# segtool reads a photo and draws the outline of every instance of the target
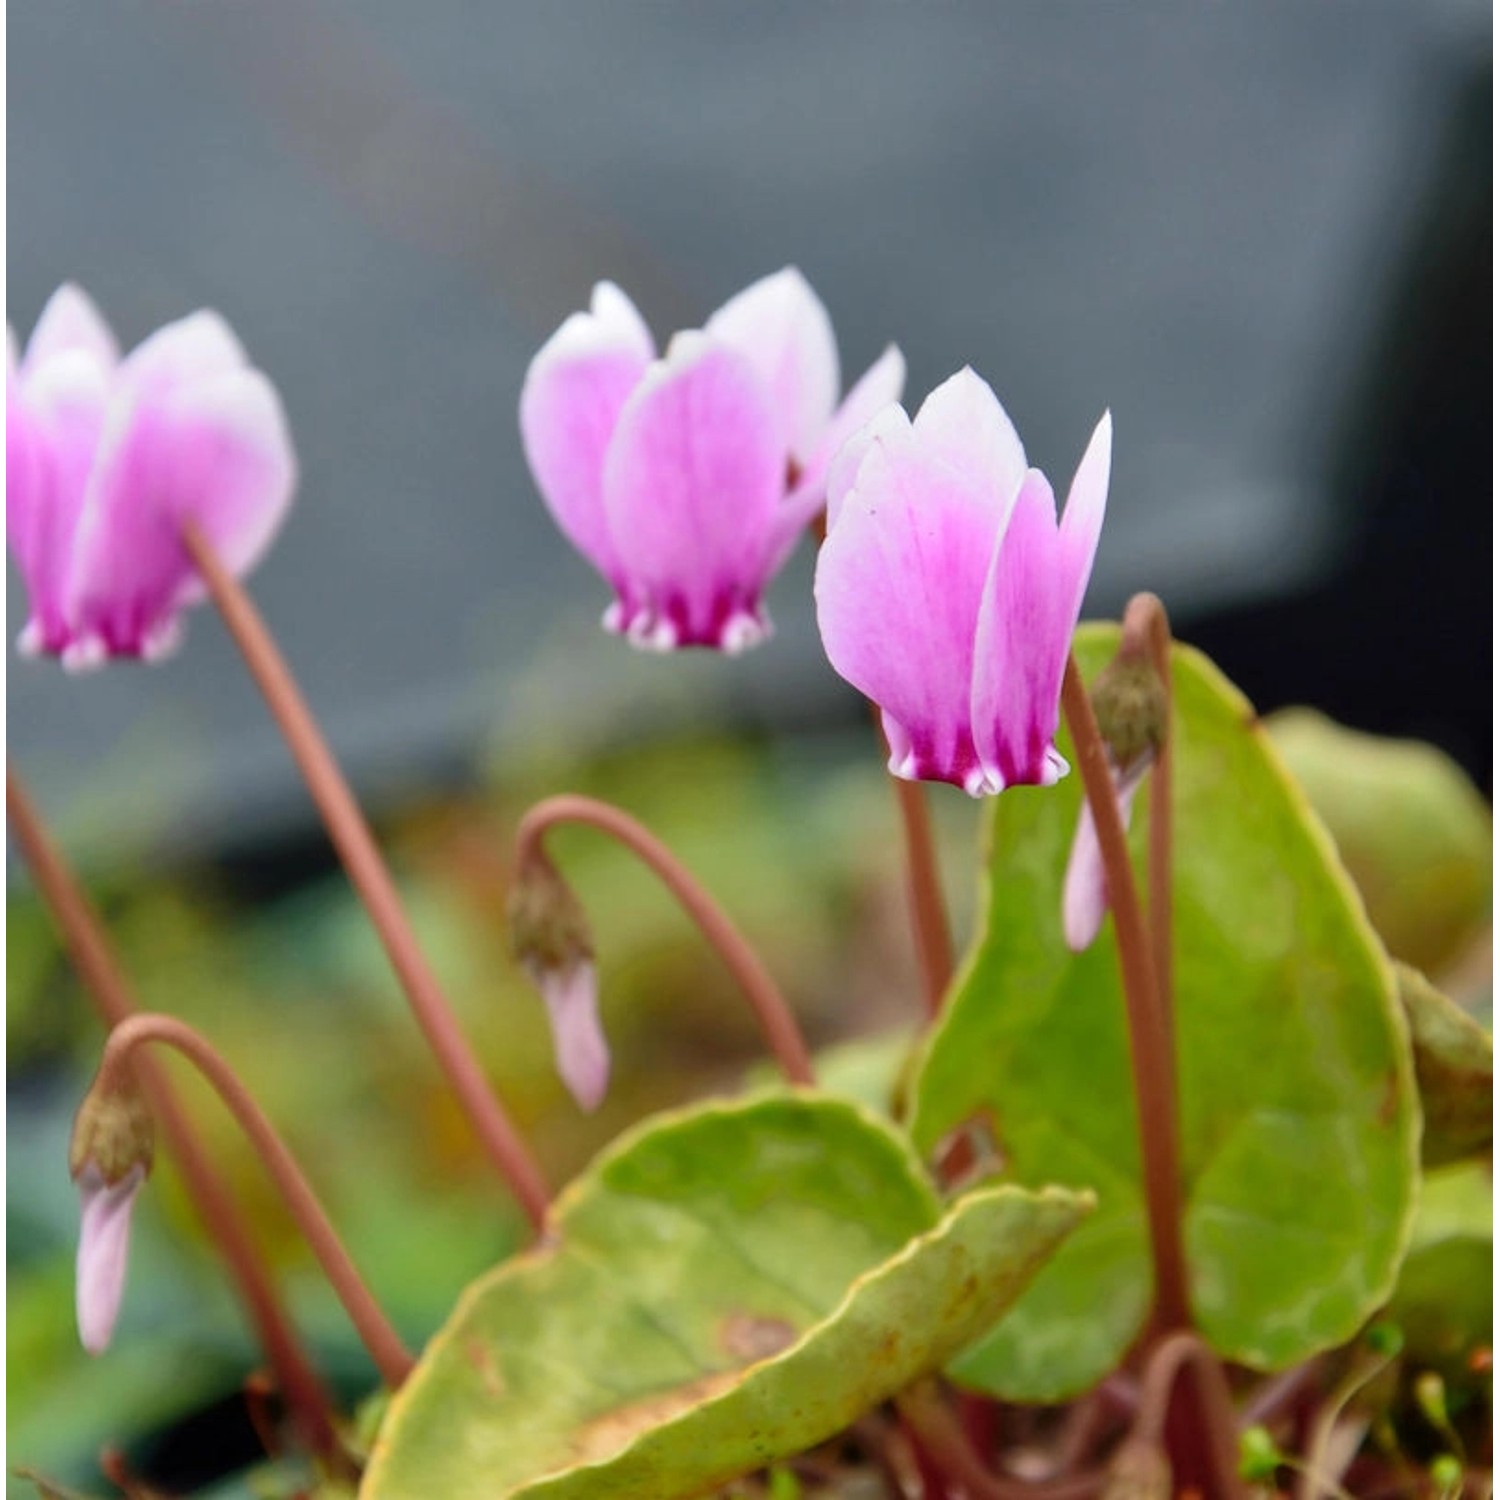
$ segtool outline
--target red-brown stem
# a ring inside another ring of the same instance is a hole
[[[938,1388],[931,1382],[921,1382],[895,1398],[897,1411],[930,1460],[973,1500],[1085,1500],[1101,1491],[1106,1477],[1102,1472],[1091,1472],[1040,1482],[1008,1480],[994,1474],[971,1446],[962,1424],[944,1401]]]
[[[1144,639],[1165,698],[1165,728],[1150,774],[1147,876],[1147,912],[1150,925],[1153,960],[1160,989],[1162,1016],[1169,1046],[1175,1046],[1172,906],[1173,832],[1172,796],[1174,751],[1172,727],[1173,692],[1170,625],[1162,601],[1152,593],[1139,593],[1130,600],[1123,619],[1123,635],[1127,640],[1133,635]]]
[[[1173,1063],[1160,1013],[1160,993],[1106,753],[1076,659],[1070,656],[1064,676],[1062,704],[1073,739],[1081,778],[1097,833],[1106,874],[1108,903],[1113,915],[1126,1010],[1154,1275],[1156,1326],[1165,1332],[1190,1325],[1185,1264],[1181,1235],[1181,1206]]]
[[[794,1084],[811,1086],[815,1081],[810,1055],[792,1011],[759,956],[719,906],[664,844],[634,819],[616,807],[582,795],[566,794],[545,799],[527,810],[517,830],[515,859],[519,869],[532,860],[548,858],[542,846],[547,829],[559,823],[583,824],[610,835],[642,860],[662,881],[723,960],[747,998],[766,1039],[787,1078]]]
[[[302,1438],[314,1451],[325,1455],[335,1450],[336,1437],[332,1403],[294,1331],[270,1275],[239,1212],[199,1142],[188,1117],[161,1068],[144,1058],[137,1074],[198,1217],[217,1246]],[[63,937],[75,967],[106,1028],[117,1027],[139,1010],[97,917],[82,888],[49,834],[17,773],[8,764],[6,792],[10,827],[39,891]]]
[[[928,805],[922,784],[893,776],[891,780],[902,827],[907,877],[907,892],[929,1016],[938,1016],[953,973],[953,953]],[[872,705],[880,744],[889,754],[878,709]]]
[[[393,880],[364,817],[275,642],[249,595],[225,568],[201,531],[190,522],[184,529],[183,541],[287,742],[353,885],[364,903],[421,1028],[494,1165],[500,1170],[537,1231],[544,1225],[551,1195],[534,1157],[486,1079],[413,932]]]
[[[148,1043],[162,1043],[187,1058],[215,1090],[262,1159],[388,1388],[398,1389],[412,1369],[414,1362],[355,1268],[321,1204],[295,1160],[268,1119],[222,1055],[192,1027],[169,1015],[148,1013],[131,1016],[113,1029],[107,1040],[94,1087],[105,1094],[121,1089],[133,1051]]]
[[[1163,1445],[1173,1390],[1184,1366],[1189,1369],[1202,1417],[1210,1475],[1218,1500],[1237,1500],[1243,1489],[1238,1470],[1238,1426],[1223,1366],[1196,1334],[1180,1329],[1164,1338],[1152,1351],[1145,1367],[1139,1408],[1130,1438],[1157,1448]]]

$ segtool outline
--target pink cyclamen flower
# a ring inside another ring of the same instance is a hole
[[[30,615],[17,644],[21,653],[57,655],[70,670],[94,666],[111,657],[158,658],[172,650],[180,633],[179,612],[204,596],[203,585],[180,540],[183,523],[194,521],[231,571],[243,574],[261,557],[287,510],[295,484],[296,465],[280,401],[266,377],[252,367],[229,326],[215,312],[201,311],[161,328],[122,360],[111,330],[83,292],[66,284],[51,296],[22,355],[8,336],[7,396],[7,536],[27,589]]]
[[[1110,468],[1111,424],[1108,412],[1097,426],[1077,472],[1060,523],[1049,481],[1028,464],[1019,438],[988,384],[966,367],[930,394],[913,421],[895,404],[879,413],[835,456],[828,479],[828,534],[818,558],[815,593],[823,645],[835,670],[879,706],[891,751],[889,769],[902,778],[950,782],[978,797],[1020,784],[1051,785],[1069,768],[1054,746],[1062,678],[1103,521]]]
[[[1079,953],[1089,947],[1099,932],[1108,903],[1106,874],[1097,829],[1086,797],[1082,807],[1064,879],[1063,898],[1063,923],[1065,939],[1070,949]],[[1123,771],[1110,759],[1111,777],[1122,824],[1128,831],[1134,796],[1154,761],[1152,754],[1143,754]]]
[[[696,645],[736,652],[759,642],[770,632],[762,595],[803,531],[823,508],[828,462],[841,445],[873,412],[901,395],[905,361],[891,346],[837,406],[840,379],[836,344],[826,310],[799,272],[789,267],[736,295],[700,331],[678,333],[660,358],[648,329],[628,297],[610,282],[595,286],[589,311],[573,314],[534,357],[519,402],[523,444],[536,483],[561,530],[615,589],[616,600],[604,616],[605,627],[641,646],[663,650]]]
[[[110,1343],[122,1299],[127,1261],[132,1209],[136,1195],[147,1177],[144,1164],[133,1165],[117,1182],[107,1183],[99,1166],[90,1161],[76,1177],[81,1203],[81,1224],[76,1266],[76,1313],[81,1342],[89,1354],[101,1354]]]

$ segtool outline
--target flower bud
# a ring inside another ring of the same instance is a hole
[[[76,1312],[81,1341],[90,1354],[102,1353],[110,1341],[123,1294],[133,1202],[150,1169],[153,1157],[153,1127],[150,1113],[134,1082],[102,1086],[97,1079],[77,1113],[70,1149],[70,1171],[80,1193],[81,1221],[76,1270]]]
[[[517,961],[540,992],[547,1011],[559,1074],[581,1108],[591,1112],[601,1103],[608,1085],[610,1058],[598,1011],[597,979],[587,916],[571,889],[546,857],[536,852],[521,867],[509,903],[512,950]]]
[[[1126,772],[1144,758],[1148,764],[1155,756],[1167,734],[1168,703],[1166,689],[1147,654],[1122,643],[1121,649],[1100,674],[1091,688],[1090,697],[1101,735],[1114,765]]]

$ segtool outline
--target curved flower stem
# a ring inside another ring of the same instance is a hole
[[[1172,1393],[1181,1370],[1188,1367],[1203,1416],[1209,1469],[1218,1500],[1237,1500],[1243,1489],[1238,1469],[1237,1422],[1226,1378],[1219,1361],[1197,1335],[1187,1330],[1179,1330],[1165,1337],[1151,1352],[1142,1381],[1140,1406],[1129,1438],[1159,1448],[1163,1444]]]
[[[1181,1205],[1173,1059],[1161,1013],[1161,997],[1108,762],[1089,697],[1075,658],[1070,655],[1064,677],[1062,704],[1074,742],[1081,777],[1098,836],[1114,925],[1126,1008],[1155,1286],[1157,1326],[1167,1331],[1190,1325],[1185,1262],[1181,1236]]]
[[[413,1360],[367,1288],[342,1245],[321,1204],[287,1147],[222,1055],[195,1030],[175,1017],[145,1012],[124,1020],[109,1034],[94,1087],[104,1093],[122,1087],[121,1073],[128,1068],[131,1052],[145,1044],[159,1041],[184,1055],[210,1083],[259,1153],[388,1387],[396,1390],[413,1368]]]
[[[201,531],[189,521],[182,539],[278,724],[327,827],[333,843],[379,935],[422,1030],[493,1163],[500,1170],[537,1231],[544,1227],[550,1194],[536,1161],[484,1076],[417,941],[392,878],[365,819],[274,640],[248,594],[225,568]]]
[[[1090,1472],[1039,1482],[1008,1480],[993,1474],[971,1444],[959,1420],[947,1406],[934,1382],[924,1380],[896,1397],[894,1402],[902,1420],[937,1467],[975,1500],[1086,1500],[1103,1490],[1107,1476],[1102,1472]]]
[[[303,1440],[318,1454],[334,1452],[336,1437],[332,1403],[296,1335],[270,1275],[239,1212],[198,1141],[188,1117],[162,1070],[144,1058],[137,1074],[197,1214],[222,1256]],[[6,800],[10,826],[37,887],[62,934],[78,974],[107,1028],[118,1027],[139,1010],[97,917],[74,874],[52,840],[16,771],[7,765]]]
[[[664,844],[624,811],[586,796],[568,793],[546,799],[532,806],[521,819],[516,838],[516,863],[521,869],[531,860],[548,859],[541,844],[547,829],[560,822],[588,825],[614,838],[650,867],[690,916],[730,970],[748,1000],[765,1037],[787,1078],[796,1085],[812,1085],[816,1080],[807,1047],[790,1007],[756,952],[714,900]]]

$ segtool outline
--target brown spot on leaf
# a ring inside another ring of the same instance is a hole
[[[798,1334],[794,1326],[782,1319],[758,1316],[742,1312],[733,1312],[721,1321],[718,1341],[730,1356],[747,1364],[774,1357],[796,1341]]]
[[[1380,1125],[1389,1125],[1395,1120],[1400,1095],[1399,1078],[1395,1071],[1391,1070],[1386,1076],[1386,1083],[1377,1117]]]
[[[498,1401],[506,1395],[506,1383],[495,1361],[492,1349],[481,1339],[470,1339],[465,1346],[465,1354],[468,1361],[478,1374],[487,1394]]]
[[[706,1375],[685,1384],[608,1412],[578,1428],[570,1444],[579,1463],[601,1462],[618,1453],[640,1433],[651,1430],[731,1389],[743,1376],[743,1371],[733,1370]]]

